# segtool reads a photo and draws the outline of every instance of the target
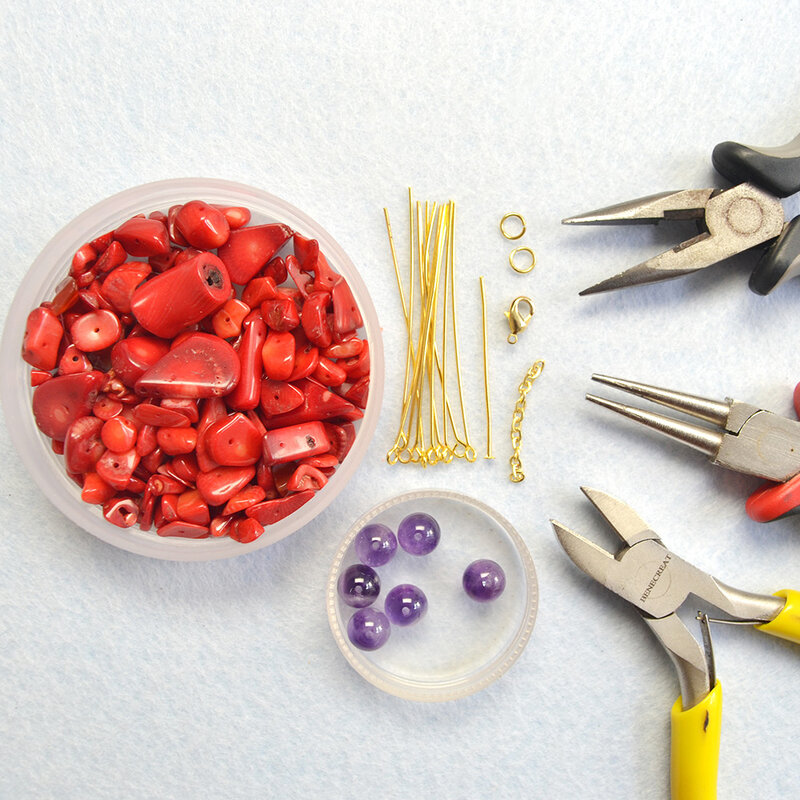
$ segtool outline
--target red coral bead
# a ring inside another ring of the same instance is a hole
[[[266,526],[277,522],[293,513],[314,497],[315,492],[307,490],[280,498],[263,502],[249,507],[245,512],[248,517],[258,520],[261,524]]]
[[[111,311],[99,309],[83,315],[73,322],[69,331],[73,343],[81,350],[85,352],[95,352],[109,347],[119,339],[122,333],[122,328],[119,318]]]
[[[231,231],[227,241],[218,251],[219,256],[227,267],[232,281],[237,284],[245,284],[261,270],[290,237],[292,233],[291,229],[281,224],[268,224],[259,226],[251,226]]]
[[[170,247],[167,229],[162,222],[156,219],[149,219],[141,217],[134,217],[126,222],[114,231],[114,239],[119,242],[128,254],[137,257],[148,257],[158,255],[163,255],[169,252]]]
[[[317,491],[325,486],[328,480],[326,475],[317,468],[307,464],[300,464],[292,475],[287,483],[287,489],[291,492],[296,492],[310,490]]]
[[[280,296],[273,299],[269,299],[262,302],[261,307],[262,317],[271,330],[282,332],[291,330],[297,327],[300,323],[300,315],[296,305],[292,299],[284,296]]]
[[[261,389],[261,407],[265,415],[273,416],[289,412],[303,404],[304,396],[302,390],[293,384],[286,382],[263,379]]]
[[[138,521],[139,515],[139,507],[133,497],[114,497],[105,502],[103,508],[103,513],[106,520],[119,527],[124,528],[132,527]]]
[[[140,461],[140,456],[132,449],[123,453],[118,453],[108,450],[101,456],[96,465],[96,471],[101,479],[118,491],[124,491]]]
[[[59,316],[71,308],[77,301],[79,297],[78,288],[77,284],[74,278],[68,276],[60,282],[56,288],[53,299],[50,303],[50,309],[55,315]]]
[[[251,466],[243,467],[233,467],[219,466],[208,472],[198,473],[196,486],[205,501],[210,505],[223,505],[248,484],[255,477],[255,468]]]
[[[197,431],[191,427],[170,428],[172,427],[160,427],[157,432],[157,441],[160,448],[168,455],[176,455],[189,453],[195,450],[197,442]]]
[[[59,347],[64,331],[62,324],[50,308],[39,307],[30,312],[27,318],[22,347],[22,358],[33,367],[49,371],[54,369],[58,361]]]
[[[65,375],[74,374],[91,371],[93,367],[92,363],[86,355],[82,352],[73,344],[65,348],[64,352],[59,362],[58,375]]]
[[[321,348],[326,348],[332,344],[332,331],[328,323],[326,309],[330,302],[330,295],[326,292],[315,292],[310,295],[303,305],[301,316],[301,322],[307,338],[314,344]]]
[[[192,538],[196,539],[201,538],[205,538],[209,536],[209,528],[206,526],[178,520],[167,523],[157,528],[157,535],[164,537],[173,537]]]
[[[261,381],[263,371],[262,350],[267,334],[267,328],[259,311],[251,313],[245,320],[243,324],[244,330],[238,350],[238,355],[240,362],[240,378],[236,387],[226,398],[226,402],[229,407],[235,410],[249,411],[257,407],[260,399]]]
[[[103,504],[116,494],[116,490],[103,481],[96,472],[89,472],[84,477],[83,486],[81,494],[82,501],[91,504]]]
[[[132,449],[136,443],[137,439],[137,430],[135,425],[130,421],[121,416],[117,416],[105,422],[102,426],[101,438],[104,445],[113,452],[118,453],[123,453]]]
[[[158,397],[197,398],[226,395],[233,390],[239,380],[241,369],[237,353],[226,341],[210,334],[194,333],[175,347],[139,378],[136,384],[136,393]]]
[[[229,532],[229,537],[241,543],[249,543],[255,540],[263,534],[264,530],[264,526],[257,520],[253,518],[236,519],[232,528]]]
[[[230,226],[224,213],[217,208],[202,201],[194,200],[183,205],[177,212],[174,219],[176,227],[191,246],[203,250],[215,249],[223,245],[228,239],[230,232]]]
[[[35,421],[40,430],[54,440],[63,441],[72,422],[79,417],[88,415],[105,381],[105,375],[97,370],[73,375],[57,376],[35,388],[33,395],[32,404]]]
[[[162,340],[148,336],[129,337],[116,343],[111,350],[111,365],[117,378],[127,387],[133,388],[140,377],[169,352],[169,345]]]
[[[262,436],[250,420],[240,412],[214,422],[205,432],[205,445],[210,456],[219,464],[225,466],[246,466],[257,463],[261,455],[262,445]]]
[[[100,289],[101,296],[118,312],[124,314],[131,312],[131,299],[136,289],[152,272],[151,266],[146,262],[132,262],[115,268],[105,279]]]
[[[204,501],[199,492],[195,488],[184,492],[179,495],[177,503],[177,509],[178,517],[183,521],[207,526],[210,521],[210,514],[208,504]]]
[[[348,390],[345,394],[345,398],[360,408],[366,408],[369,393],[370,377],[367,375],[357,380]]]
[[[131,310],[137,321],[150,332],[162,338],[171,338],[214,312],[230,298],[231,282],[224,264],[212,253],[202,253],[185,262],[151,278],[137,288],[131,299]]]
[[[328,452],[331,446],[328,436],[322,424],[316,421],[269,430],[263,440],[263,453],[265,462],[271,464],[293,461],[306,457]]]
[[[251,506],[264,500],[266,496],[265,489],[258,485],[249,485],[239,492],[227,502],[222,512],[223,515],[231,515],[242,511]]]
[[[92,271],[97,275],[110,272],[124,263],[127,258],[127,254],[121,244],[117,241],[112,241],[95,263]]]
[[[343,368],[326,357],[320,357],[319,362],[311,377],[325,385],[335,387],[339,386],[347,380],[347,374]]]
[[[96,463],[106,450],[101,438],[101,430],[103,426],[103,421],[91,416],[83,416],[75,420],[68,429],[64,443],[64,455],[67,471],[74,474],[84,474],[93,471]]]
[[[355,330],[361,327],[363,323],[360,311],[350,288],[346,281],[341,280],[332,287],[331,295],[333,303],[334,317],[333,327],[336,332],[340,334]]]
[[[267,335],[261,351],[261,356],[265,375],[270,379],[278,381],[287,381],[294,372],[296,339],[291,332],[281,332],[274,330],[270,330]]]
[[[235,298],[225,302],[223,306],[213,314],[212,319],[213,330],[216,335],[222,338],[230,338],[238,336],[241,332],[243,320],[250,313],[251,307],[245,302]]]
[[[235,230],[247,224],[251,218],[251,211],[245,207],[237,206],[224,206],[215,204],[214,207],[222,212],[226,219],[231,230]]]
[[[73,256],[71,263],[70,275],[76,276],[89,270],[96,260],[98,255],[96,250],[89,242],[79,247]]]

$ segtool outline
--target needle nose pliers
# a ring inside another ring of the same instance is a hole
[[[769,245],[750,277],[750,288],[756,293],[767,294],[780,282],[800,272],[800,215],[786,224],[780,198],[800,192],[800,135],[788,144],[777,148],[757,148],[725,141],[714,148],[711,161],[719,174],[738,184],[724,191],[713,188],[667,192],[648,196],[564,219],[563,224],[611,224],[656,223],[666,220],[695,220],[700,230],[699,235],[579,293],[585,295],[664,280],[700,270],[753,247]]]
[[[767,522],[800,512],[800,423],[754,405],[730,399],[719,401],[655,386],[603,375],[594,374],[591,379],[717,426],[712,428],[691,423],[590,394],[586,394],[586,399],[631,419],[704,453],[712,463],[729,469],[769,480],[752,494],[745,505],[750,518],[760,522]],[[800,416],[800,383],[794,393],[796,411]]]
[[[610,553],[556,521],[551,520],[556,536],[569,557],[582,571],[632,604],[666,650],[677,670],[681,693],[672,708],[671,780],[673,800],[707,800],[716,797],[716,789],[722,703],[721,686],[715,675],[709,625],[711,621],[750,623],[758,630],[800,644],[800,591],[784,590],[770,596],[743,591],[725,584],[681,558],[666,547],[659,536],[625,503],[601,491],[582,487],[582,491],[623,541],[618,553]],[[700,615],[703,644],[698,641],[677,613],[690,593],[726,615],[726,620],[711,620],[705,615]]]

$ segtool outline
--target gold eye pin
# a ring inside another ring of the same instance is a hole
[[[519,296],[513,301],[508,311],[504,312],[505,316],[508,320],[511,332],[506,340],[512,344],[516,343],[518,334],[528,326],[535,312],[534,305],[530,298],[523,296]],[[529,310],[526,314],[521,311],[520,306],[527,306]]]
[[[526,232],[526,224],[524,219],[521,214],[514,212],[510,212],[503,216],[500,223],[500,231],[505,238],[509,240],[516,240],[521,238]],[[507,230],[506,222],[513,219],[518,220],[521,226],[521,228],[517,234],[512,234]]]

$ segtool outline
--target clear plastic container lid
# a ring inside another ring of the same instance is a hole
[[[333,559],[326,594],[327,614],[335,640],[350,665],[369,682],[392,695],[420,701],[443,701],[466,696],[485,687],[504,674],[520,655],[532,634],[538,603],[538,584],[533,560],[522,538],[503,516],[477,500],[453,492],[432,490],[406,493],[376,506],[356,521],[345,536]],[[353,546],[356,535],[368,523],[383,523],[396,534],[401,519],[414,512],[428,513],[438,521],[442,533],[438,546],[426,556],[413,556],[399,546],[391,562],[375,568],[381,583],[380,594],[371,607],[383,612],[386,593],[399,583],[411,583],[422,589],[428,600],[427,614],[417,622],[407,627],[392,626],[389,640],[378,650],[366,651],[356,648],[348,639],[347,624],[355,610],[343,602],[337,587],[339,576],[349,565],[360,563]],[[478,603],[467,595],[461,583],[464,570],[473,561],[486,558],[499,563],[506,575],[506,587],[502,594],[492,602]]]

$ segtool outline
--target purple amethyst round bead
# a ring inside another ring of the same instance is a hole
[[[397,537],[401,547],[412,555],[419,556],[427,555],[435,549],[440,539],[440,528],[436,520],[430,515],[420,512],[410,514],[403,519],[398,527]]]
[[[397,540],[392,530],[385,525],[378,523],[373,523],[362,528],[355,537],[354,545],[357,556],[363,563],[372,567],[379,567],[388,563],[393,557],[397,548]]]
[[[384,610],[392,624],[400,626],[407,626],[415,623],[425,615],[428,603],[426,596],[417,586],[410,584],[401,584],[394,587],[386,596],[384,604]]]
[[[362,564],[355,564],[348,567],[340,576],[338,582],[338,591],[344,603],[351,607],[362,608],[371,605],[378,596],[380,591],[380,580],[376,572],[369,566]]]
[[[369,651],[378,649],[388,641],[391,630],[390,623],[385,614],[372,608],[364,608],[355,612],[350,619],[347,626],[348,636],[352,644],[360,649]]]
[[[473,562],[465,569],[462,581],[464,589],[471,598],[479,602],[488,602],[494,600],[501,595],[505,588],[506,578],[504,571],[496,562],[488,559],[480,559]]]

